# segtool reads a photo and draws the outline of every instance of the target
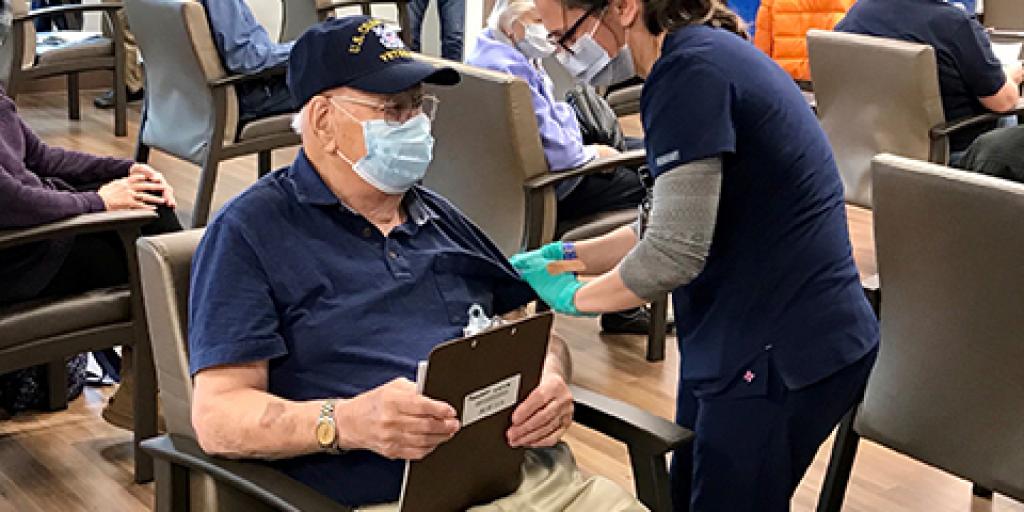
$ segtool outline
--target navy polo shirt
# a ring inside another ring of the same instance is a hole
[[[413,187],[402,201],[408,220],[385,237],[361,215],[348,208],[330,191],[301,151],[292,166],[266,176],[225,206],[209,226],[193,260],[190,306],[190,371],[194,373],[220,365],[269,360],[269,393],[291,400],[353,397],[401,376],[415,381],[417,365],[437,344],[461,336],[469,307],[478,302],[490,315],[508,313],[532,299],[533,293],[490,240],[447,201],[424,188]],[[350,506],[398,500],[404,463],[389,460],[368,451],[354,451],[341,455],[315,454],[269,463],[336,500]]]
[[[988,112],[978,99],[996,94],[1006,84],[1006,77],[1001,64],[992,51],[990,40],[981,24],[963,9],[943,0],[859,0],[834,30],[883,37],[930,45],[935,49],[940,91],[946,120],[949,121]],[[995,122],[954,133],[950,139],[951,151],[963,151],[980,134],[995,127]]]
[[[861,288],[850,247],[841,181],[826,137],[790,76],[748,42],[725,30],[691,25],[669,34],[663,43],[662,54],[647,79],[641,101],[648,165],[656,177],[698,159],[722,156],[723,176],[717,221],[705,268],[692,282],[673,291],[682,363],[682,379],[699,382],[694,386],[700,394],[714,394],[745,373],[762,354],[769,354],[786,384],[793,390],[817,382],[861,358],[878,344],[878,324]]]

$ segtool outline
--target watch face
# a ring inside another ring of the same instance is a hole
[[[335,439],[335,428],[333,423],[329,421],[322,421],[318,423],[316,430],[317,439],[321,447],[329,447],[334,445]]]

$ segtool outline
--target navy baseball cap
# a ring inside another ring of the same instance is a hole
[[[450,67],[439,67],[413,58],[413,53],[407,49],[395,29],[376,18],[359,15],[329,19],[310,28],[296,41],[289,57],[287,83],[296,105],[301,107],[316,95],[326,90],[344,86],[372,93],[390,94],[400,92],[422,82],[441,85],[456,85],[460,79],[458,72]]]

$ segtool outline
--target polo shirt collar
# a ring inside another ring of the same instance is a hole
[[[292,173],[297,199],[302,203],[323,206],[341,205],[347,211],[355,215],[362,216],[343,202],[330,190],[305,154],[304,150],[300,150],[292,166]],[[437,219],[438,215],[422,198],[417,185],[404,194],[402,202],[408,216],[417,226],[422,226],[431,220]]]
[[[292,166],[292,174],[297,198],[301,203],[325,206],[336,205],[340,203],[336,195],[329,189],[305,154],[304,150],[300,150]]]

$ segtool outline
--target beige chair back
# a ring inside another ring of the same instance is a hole
[[[430,86],[427,91],[441,100],[433,127],[435,140],[434,158],[424,181],[425,185],[449,199],[488,235],[507,256],[525,248],[526,234],[540,224],[547,232],[546,240],[550,240],[554,230],[555,197],[553,192],[545,195],[547,219],[527,219],[527,196],[524,186],[526,180],[547,173],[548,169],[540,140],[529,88],[525,82],[512,76],[461,64],[422,57],[427,60],[455,67],[462,76],[461,84],[453,87]]]
[[[1004,30],[1013,30],[1017,31],[1024,30],[1024,1],[1018,0],[984,0],[984,25],[988,27]]]
[[[168,432],[196,439],[191,423],[192,383],[188,365],[188,306],[192,257],[204,233],[202,228],[140,239],[137,244],[145,305],[158,381],[159,395]],[[227,486],[217,485],[213,479],[203,474],[193,472],[190,476],[190,510],[197,512],[260,512],[272,510],[268,506]]]
[[[214,44],[203,5],[194,0],[132,0],[125,3],[125,10],[144,59],[147,90],[145,110],[145,121],[142,137],[145,144],[197,164],[201,164],[214,128],[215,116],[214,99],[207,82],[228,76]],[[224,139],[234,141],[238,123],[237,102],[233,89],[229,89]]]
[[[169,433],[185,435],[191,438],[195,438],[190,419],[192,396],[192,384],[188,366],[188,304],[192,256],[205,230],[198,229],[160,236],[141,238],[137,244],[142,281],[143,294],[158,380],[159,392]]]
[[[846,201],[866,208],[872,205],[871,158],[880,153],[890,153],[928,161],[930,154],[929,130],[945,120],[939,89],[935,53],[931,46],[856,34],[813,30],[806,35],[819,118],[832,146],[844,186]]]
[[[862,435],[978,484],[1018,499],[1024,499],[1024,313],[1024,228],[1024,185],[884,154],[874,160],[874,224],[881,289],[881,346],[878,361],[870,378],[856,428]]]

